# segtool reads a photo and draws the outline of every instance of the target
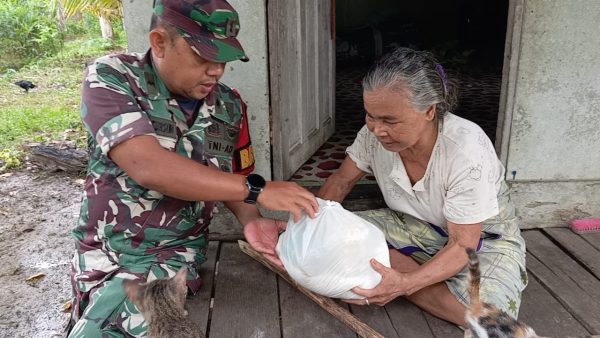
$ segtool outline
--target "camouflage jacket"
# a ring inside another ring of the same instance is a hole
[[[167,276],[166,268],[174,269],[187,264],[195,266],[205,261],[204,252],[207,242],[206,234],[215,202],[192,202],[176,199],[139,185],[106,155],[116,145],[134,136],[149,135],[156,137],[162,147],[198,162],[230,172],[247,173],[253,169],[254,159],[249,138],[244,104],[237,92],[220,83],[202,102],[195,120],[191,120],[170,93],[155,71],[151,59],[151,52],[145,54],[121,54],[102,57],[87,68],[82,91],[81,118],[88,132],[89,162],[79,221],[73,232],[76,242],[77,252],[73,261],[73,282],[76,294],[88,292],[93,287],[117,274],[130,274],[145,279],[149,273],[158,278]],[[191,269],[187,284],[194,293],[200,282],[195,269]]]

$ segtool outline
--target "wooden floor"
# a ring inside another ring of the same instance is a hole
[[[189,315],[204,329],[208,337],[247,337],[258,338],[281,337],[289,338],[302,337],[356,337],[355,333],[272,272],[240,251],[236,242],[210,241],[208,260],[202,267],[203,285],[200,293],[188,300]],[[525,291],[519,318],[533,327],[540,335],[556,337],[581,337],[600,334],[600,233],[593,233],[580,236],[565,228],[523,231],[523,235],[527,242],[527,265],[529,273],[529,285]],[[462,337],[463,333],[459,328],[425,313],[403,299],[398,299],[384,307],[350,306],[342,302],[352,313],[386,337]]]

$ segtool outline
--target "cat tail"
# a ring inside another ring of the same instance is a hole
[[[472,312],[477,313],[481,305],[480,302],[480,281],[481,275],[479,265],[479,260],[476,251],[471,248],[467,248],[466,251],[469,259],[468,266],[469,273],[468,274],[468,292],[470,299],[470,307]]]

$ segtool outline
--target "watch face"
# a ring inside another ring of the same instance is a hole
[[[259,175],[255,174],[251,174],[247,176],[247,182],[253,187],[260,188],[264,188],[266,184],[266,183],[263,177]]]

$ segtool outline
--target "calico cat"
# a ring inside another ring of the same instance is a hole
[[[165,279],[159,279],[145,283],[141,283],[136,281],[128,280],[123,283],[127,295],[139,309],[143,315],[148,325],[148,338],[203,338],[205,337],[201,331],[187,316],[187,312],[184,308],[185,299],[187,290],[186,282],[187,268],[181,268],[174,277]]]
[[[465,332],[464,338],[487,338],[491,337],[506,338],[544,338],[537,335],[532,328],[516,320],[505,312],[490,304],[480,301],[480,276],[479,261],[476,251],[468,247],[466,250],[469,258],[468,291],[470,298],[470,307],[467,311],[465,318],[469,327]]]

